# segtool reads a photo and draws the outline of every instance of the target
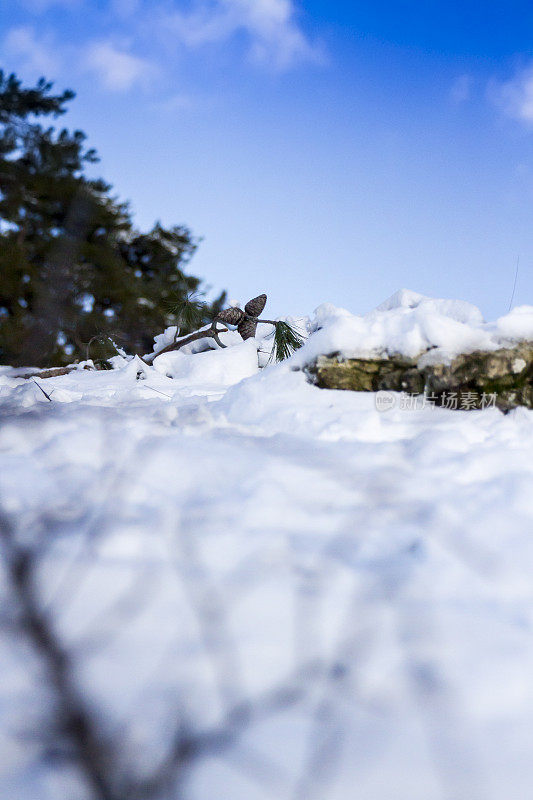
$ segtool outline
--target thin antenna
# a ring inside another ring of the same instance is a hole
[[[514,299],[517,282],[518,275],[519,269],[520,255],[518,255],[517,259],[515,275],[513,289],[511,298],[508,311],[509,312],[511,311],[512,305]]]

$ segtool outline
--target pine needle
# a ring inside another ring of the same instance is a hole
[[[298,349],[303,345],[304,339],[298,331],[287,323],[283,321],[277,321],[275,324],[273,349],[270,356],[269,363],[272,361],[280,362],[288,358]]]
[[[200,300],[197,294],[193,293],[168,303],[170,313],[176,317],[177,326],[179,331],[185,331],[194,330],[200,327],[205,321],[207,305],[204,301]]]

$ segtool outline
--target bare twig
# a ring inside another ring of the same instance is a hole
[[[174,341],[165,347],[158,351],[144,356],[139,356],[144,362],[150,365],[159,355],[179,349],[186,345],[203,338],[213,338],[221,348],[227,347],[219,340],[219,333],[227,332],[227,328],[218,329],[216,321],[207,329],[198,331],[188,336],[177,341]]]
[[[34,379],[35,378],[31,378],[32,382],[37,386],[47,399],[50,402],[52,402],[52,400],[50,396]]]
[[[0,518],[0,541],[5,552],[9,576],[20,610],[22,627],[27,637],[46,665],[50,681],[55,690],[57,705],[57,733],[74,748],[75,759],[98,800],[120,800],[120,796],[113,788],[109,770],[110,747],[98,730],[94,719],[86,707],[76,686],[68,654],[61,644],[50,619],[42,609],[36,589],[36,555],[33,551],[18,544],[13,528],[5,518]]]
[[[69,365],[69,366],[58,368],[54,368],[33,372],[19,376],[15,375],[15,377],[19,377],[27,380],[37,378],[44,379],[65,375],[77,369],[77,365]]]

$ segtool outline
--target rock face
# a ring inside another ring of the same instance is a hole
[[[321,356],[305,369],[313,383],[322,388],[361,391],[374,391],[385,390],[428,395],[435,404],[455,408],[481,408],[492,404],[505,411],[521,405],[533,409],[533,342],[524,342],[513,347],[484,352],[475,352],[457,356],[449,364],[439,363],[437,353],[433,354],[431,350],[416,359],[409,359],[399,355],[391,355],[386,358],[360,358],[344,359],[337,354]],[[449,397],[454,395],[457,402],[451,403]]]

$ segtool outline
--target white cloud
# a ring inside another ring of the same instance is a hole
[[[34,28],[26,25],[10,29],[3,41],[3,51],[4,57],[9,59],[20,71],[30,73],[32,77],[36,76],[55,77],[60,69],[60,58],[52,40],[48,37],[38,37]]]
[[[500,106],[507,115],[527,124],[533,124],[533,63],[532,63],[518,71],[512,79],[506,82],[497,84],[493,83],[489,89],[490,94],[495,102]]]
[[[192,48],[227,40],[239,32],[244,32],[248,37],[250,46],[249,54],[254,61],[269,65],[278,70],[286,70],[301,62],[308,61],[320,62],[324,60],[324,54],[320,46],[309,39],[298,23],[294,0],[196,0],[194,8],[189,12],[174,12],[164,18],[163,25],[182,43]]]
[[[80,61],[73,45],[59,45],[49,34],[39,35],[32,26],[21,26],[9,30],[2,43],[2,53],[16,71],[33,78],[43,76],[54,79],[58,78],[60,73],[64,73],[66,64],[73,62],[78,64],[77,71],[92,73],[97,76],[102,86],[110,91],[126,91],[135,86],[148,87],[159,72],[157,67],[149,60],[133,54],[124,42],[120,47],[108,40],[95,41],[82,47],[82,57]]]
[[[85,69],[96,74],[105,88],[112,91],[126,91],[135,86],[148,87],[157,73],[157,68],[149,60],[135,55],[128,51],[126,47],[118,47],[110,41],[104,40],[91,43],[86,48],[83,63]]]

